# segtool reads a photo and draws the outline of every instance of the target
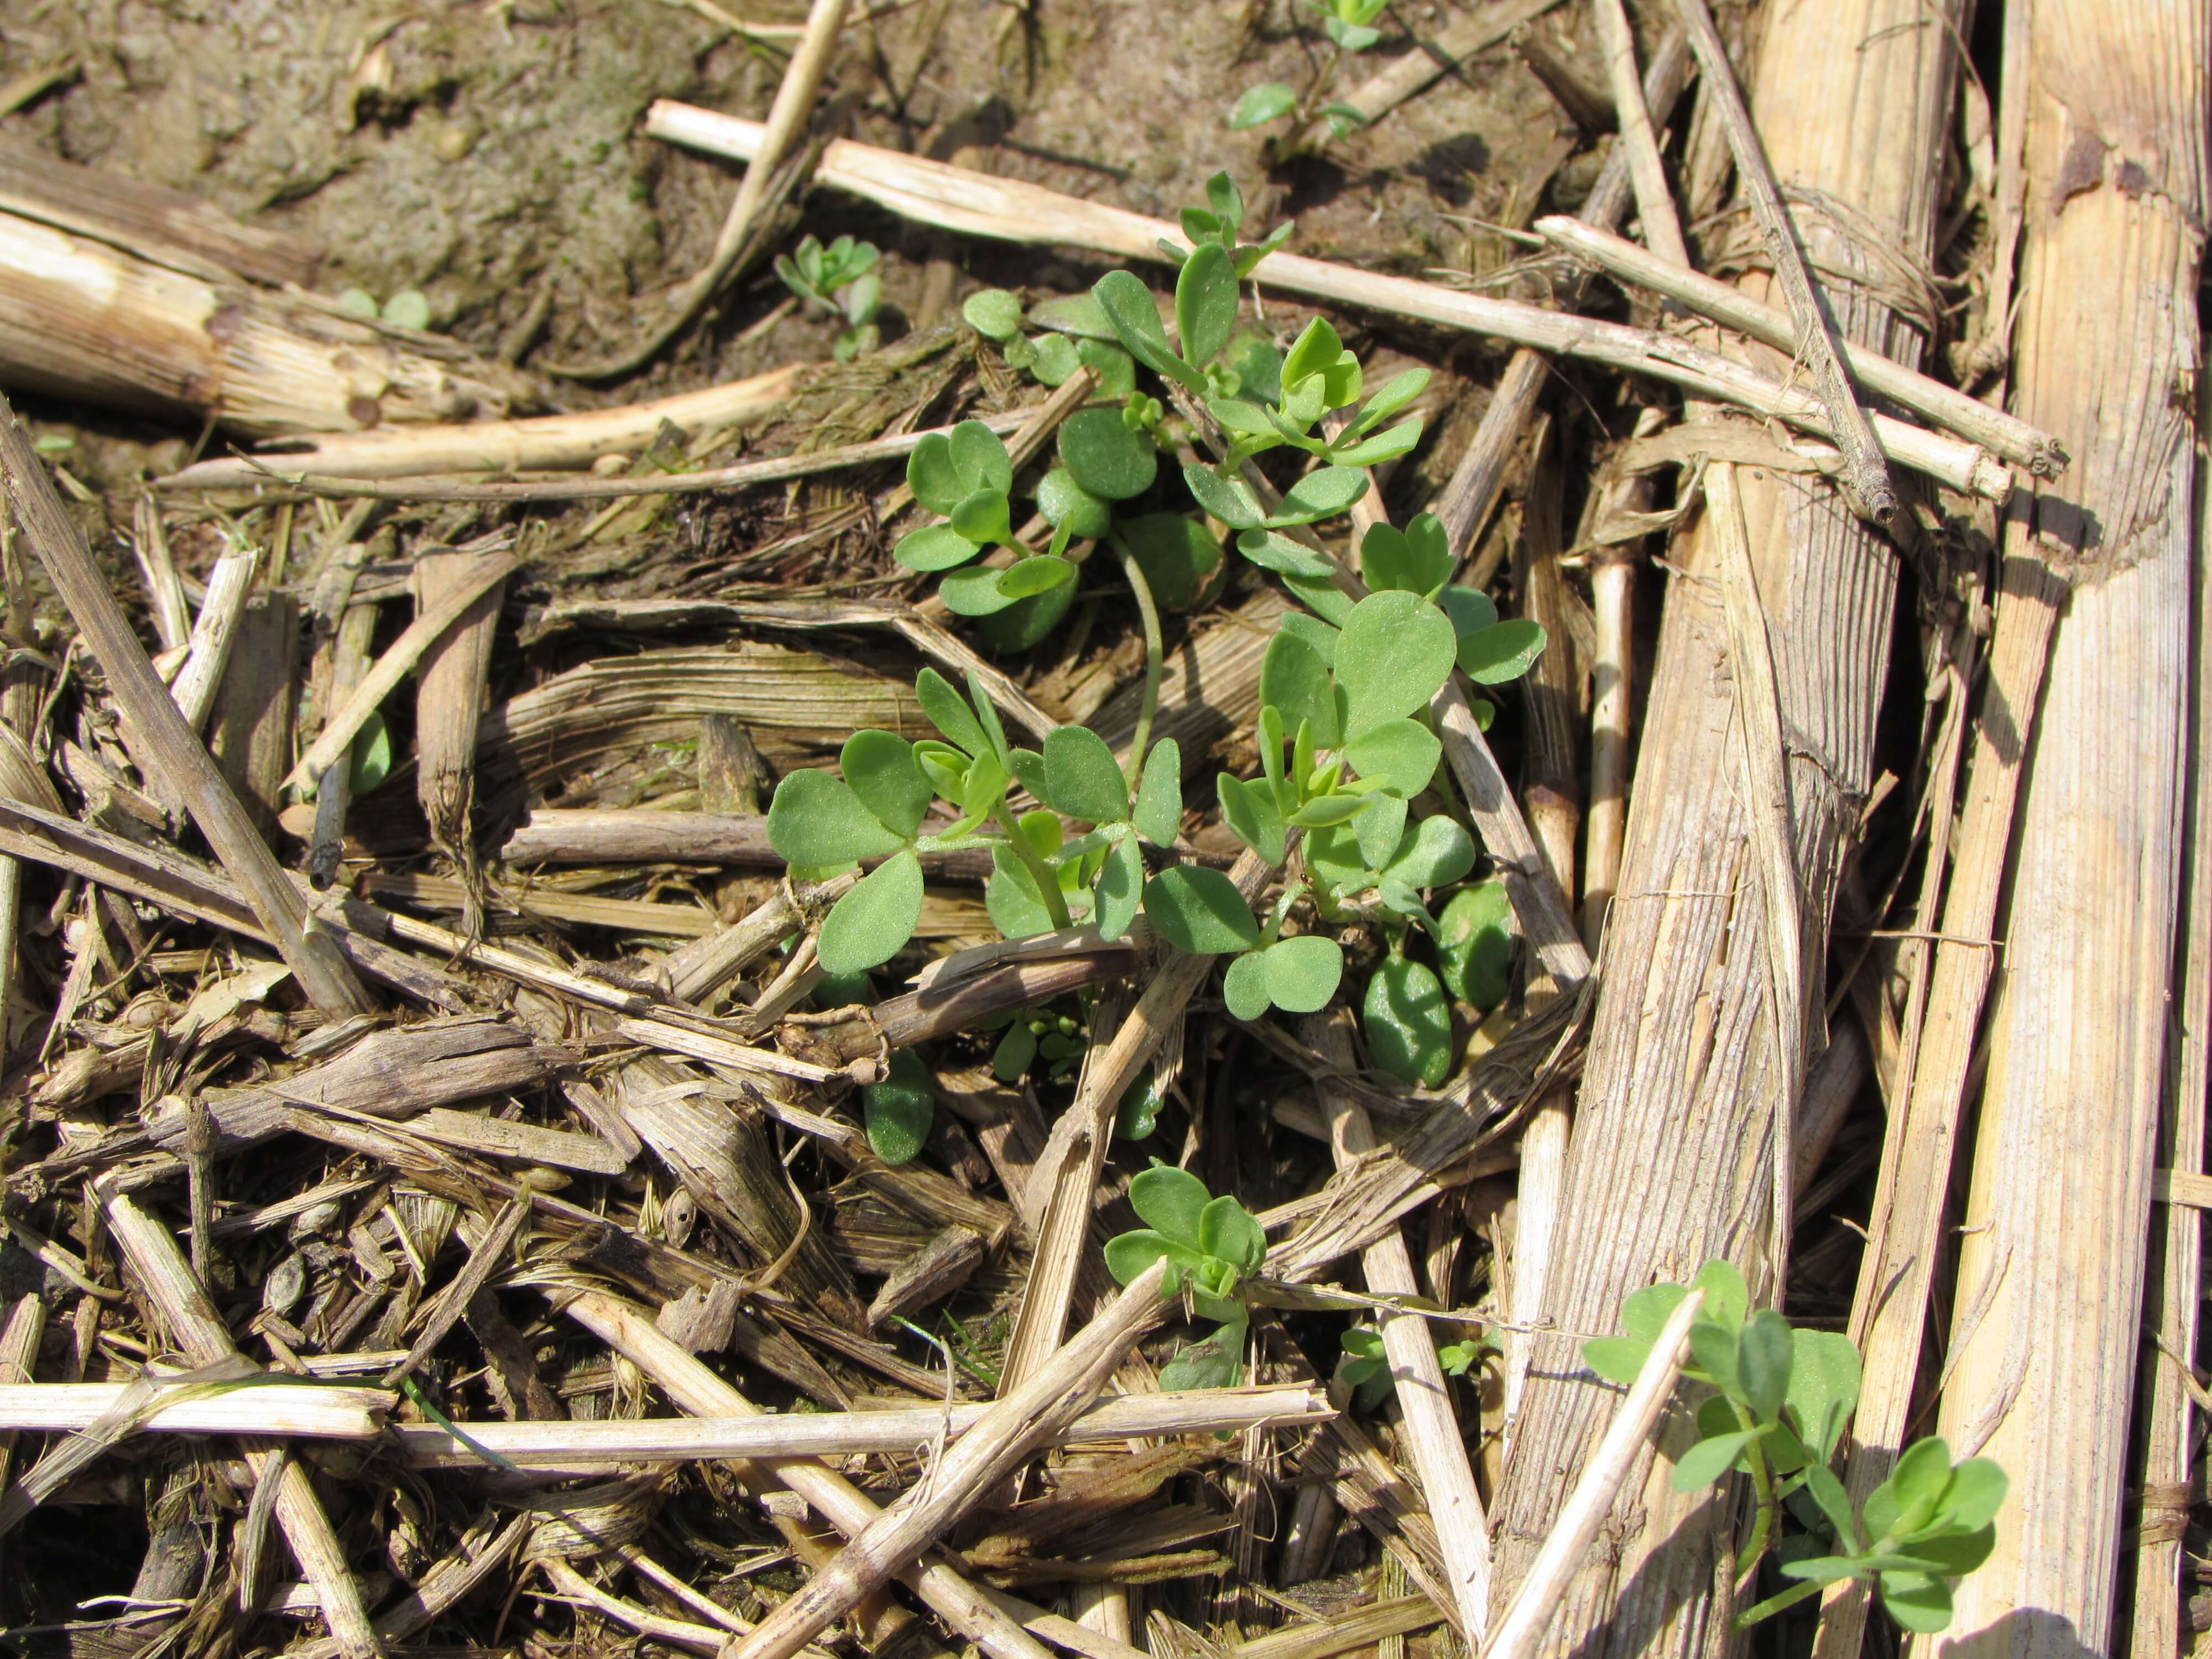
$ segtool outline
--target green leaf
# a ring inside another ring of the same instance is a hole
[[[1401,799],[1409,799],[1428,787],[1441,757],[1441,743],[1435,734],[1413,719],[1401,717],[1371,725],[1350,739],[1345,749],[1346,757],[1361,778],[1380,781],[1384,790]]]
[[[1220,353],[1236,327],[1238,302],[1238,279],[1231,253],[1216,241],[1198,246],[1182,267],[1176,289],[1176,316],[1183,360],[1200,370]]]
[[[1370,483],[1367,473],[1357,467],[1322,466],[1300,477],[1285,495],[1280,510],[1264,522],[1272,526],[1310,523],[1346,510],[1366,494]]]
[[[1053,931],[1055,924],[1032,877],[1013,853],[1003,844],[993,848],[993,872],[986,885],[986,908],[994,927],[1007,939],[1023,939]]]
[[[2009,1483],[2004,1469],[1992,1460],[1974,1457],[1960,1462],[1952,1471],[1950,1482],[1941,1501],[1937,1518],[1953,1531],[1974,1531],[1993,1521],[2007,1493]]]
[[[1810,1463],[1806,1471],[1806,1489],[1834,1531],[1837,1540],[1846,1551],[1856,1553],[1859,1547],[1859,1539],[1851,1512],[1849,1496],[1841,1480],[1821,1461]]]
[[[1001,1082],[1012,1082],[1025,1074],[1038,1052],[1037,1036],[1018,1018],[1007,1030],[994,1049],[992,1062],[993,1073]]]
[[[991,616],[1014,603],[1016,597],[1002,593],[1000,585],[1004,571],[988,565],[979,565],[950,573],[939,583],[939,596],[949,610],[960,616],[975,617]]]
[[[1276,623],[1279,631],[1298,637],[1313,648],[1321,658],[1325,667],[1333,668],[1335,647],[1340,635],[1340,629],[1318,617],[1301,611],[1289,611],[1279,615]]]
[[[1134,1281],[1164,1256],[1186,1268],[1197,1266],[1198,1255],[1193,1245],[1179,1243],[1152,1230],[1138,1230],[1119,1235],[1107,1242],[1103,1252],[1107,1267],[1117,1282],[1126,1285]]]
[[[1042,384],[1054,388],[1063,384],[1084,366],[1081,354],[1074,342],[1060,335],[1045,335],[1029,343],[1029,371]]]
[[[1237,538],[1238,549],[1250,562],[1280,573],[1321,580],[1331,579],[1336,568],[1334,561],[1322,552],[1276,531],[1261,529],[1242,531]]]
[[[1116,339],[1116,330],[1103,306],[1093,294],[1084,294],[1042,301],[1030,309],[1029,319],[1031,325],[1103,342]]]
[[[1217,790],[1224,820],[1236,836],[1272,865],[1281,865],[1287,854],[1287,825],[1270,786],[1263,780],[1242,781],[1224,772],[1217,776]]]
[[[1057,447],[1061,459],[1077,483],[1093,495],[1109,501],[1130,499],[1149,489],[1158,472],[1157,452],[1148,434],[1130,429],[1117,410],[1086,408],[1069,416],[1060,426]]]
[[[1738,1340],[1737,1360],[1739,1378],[1755,1419],[1762,1424],[1777,1420],[1785,1401],[1793,1358],[1792,1333],[1787,1320],[1770,1309],[1759,1310],[1748,1318]]]
[[[1738,1369],[1737,1338],[1740,1328],[1720,1324],[1701,1316],[1692,1322],[1689,1334],[1693,1362],[1724,1394],[1739,1401],[1744,1400]]]
[[[1364,873],[1372,873],[1379,881],[1380,872],[1394,858],[1406,836],[1408,808],[1405,799],[1388,794],[1370,798],[1375,804],[1354,819],[1350,826],[1357,842]]]
[[[1460,880],[1473,868],[1476,851],[1472,836],[1456,822],[1438,813],[1424,819],[1401,845],[1383,872],[1415,888],[1441,887]]]
[[[1294,732],[1301,721],[1310,722],[1314,744],[1322,748],[1335,748],[1342,742],[1342,727],[1336,681],[1332,678],[1327,661],[1305,636],[1285,630],[1269,641],[1262,659],[1260,688],[1261,704],[1279,709],[1285,726]]]
[[[1345,350],[1340,337],[1325,318],[1316,317],[1311,320],[1285,355],[1281,369],[1281,381],[1285,387],[1331,370],[1338,362]]]
[[[997,590],[1000,597],[1014,601],[1028,599],[1073,580],[1076,568],[1066,559],[1047,555],[1022,558],[998,575]]]
[[[1131,818],[1139,833],[1157,846],[1171,847],[1180,835],[1182,811],[1179,745],[1174,738],[1163,738],[1154,744],[1144,764]]]
[[[969,296],[962,305],[962,315],[979,334],[1002,343],[1013,337],[1019,331],[1023,318],[1020,301],[1014,294],[1001,289],[985,289]]]
[[[1199,1222],[1199,1247],[1205,1255],[1229,1262],[1246,1276],[1256,1271],[1265,1260],[1267,1248],[1264,1231],[1258,1221],[1233,1196],[1225,1194],[1212,1199],[1202,1210]]]
[[[1603,1379],[1625,1387],[1633,1383],[1653,1349],[1651,1342],[1623,1337],[1606,1337],[1586,1340],[1583,1347],[1583,1362]]]
[[[918,832],[933,793],[915,762],[913,745],[889,732],[863,729],[848,739],[841,751],[841,768],[846,782],[872,815],[901,838],[910,839]]]
[[[1291,88],[1283,82],[1263,82],[1247,90],[1238,100],[1229,118],[1229,125],[1235,130],[1244,130],[1279,118],[1291,112],[1297,105],[1297,94]]]
[[[1648,1344],[1656,1342],[1668,1319],[1687,1294],[1685,1285],[1662,1282],[1640,1290],[1624,1300],[1621,1314],[1622,1328],[1631,1335]]]
[[[1826,1585],[1862,1576],[1860,1562],[1856,1556],[1824,1555],[1785,1561],[1780,1565],[1780,1573],[1790,1578]]]
[[[1259,927],[1242,893],[1224,873],[1201,866],[1179,866],[1162,872],[1146,884],[1145,909],[1158,933],[1177,948],[1191,954],[1223,954],[1250,948],[1259,939]]]
[[[965,696],[934,668],[923,667],[916,678],[916,698],[925,715],[949,743],[973,757],[990,750],[992,747]]]
[[[1232,1017],[1249,1022],[1261,1018],[1272,1004],[1263,959],[1265,952],[1255,949],[1233,957],[1224,975],[1222,989],[1224,1005]]]
[[[1093,923],[1102,937],[1110,940],[1122,938],[1140,908],[1145,876],[1142,857],[1134,836],[1126,835],[1109,850],[1096,884]]]
[[[1198,1177],[1179,1168],[1157,1164],[1133,1176],[1127,1194],[1131,1206],[1139,1218],[1165,1238],[1195,1250],[1201,1249],[1200,1219],[1212,1197]]]
[[[1336,653],[1336,680],[1350,701],[1349,729],[1354,732],[1425,707],[1449,676],[1457,642],[1449,623],[1442,611],[1412,593],[1385,592],[1369,595],[1352,609]]]
[[[957,423],[948,435],[950,459],[968,494],[988,489],[1003,495],[1011,494],[1014,483],[1012,462],[1002,439],[982,421],[969,420]]]
[[[1382,522],[1368,529],[1360,544],[1360,563],[1363,576],[1371,591],[1396,590],[1426,595],[1441,588],[1449,579],[1454,567],[1441,526],[1431,514],[1422,514],[1403,532]]]
[[[349,750],[349,784],[353,795],[364,795],[375,790],[388,776],[392,769],[392,745],[389,730],[380,713],[372,713],[356,737]]]
[[[1422,419],[1416,416],[1349,445],[1330,445],[1325,452],[1332,464],[1344,467],[1366,468],[1410,453],[1418,444],[1424,428]]]
[[[1182,469],[1187,488],[1202,509],[1232,529],[1245,530],[1261,528],[1267,516],[1252,489],[1241,480],[1224,479],[1211,467],[1191,463]]]
[[[1832,1458],[1861,1393],[1861,1359],[1855,1343],[1840,1333],[1796,1329],[1792,1333],[1793,1355],[1787,1401],[1814,1462],[1824,1465]]]
[[[1109,320],[1120,343],[1146,367],[1201,394],[1205,389],[1203,380],[1170,345],[1151,291],[1137,276],[1123,270],[1107,273],[1093,286],[1092,294]]]
[[[1526,617],[1502,621],[1458,640],[1457,659],[1459,666],[1478,684],[1502,684],[1521,677],[1531,668],[1547,645],[1547,634],[1540,624]]]
[[[884,1164],[896,1167],[910,1162],[923,1148],[934,1121],[935,1106],[931,1071],[912,1050],[901,1050],[892,1055],[884,1080],[863,1089],[864,1122],[871,1147]]]
[[[1201,521],[1183,514],[1145,514],[1119,522],[1116,529],[1152,589],[1156,604],[1164,611],[1187,611],[1196,604],[1207,581],[1219,568],[1223,555],[1220,544]]]
[[[1441,1084],[1450,1067],[1452,1047],[1449,1003],[1435,975],[1425,965],[1401,957],[1387,957],[1370,981],[1362,1009],[1370,1055],[1380,1067],[1407,1083],[1431,1088]]]
[[[1931,1634],[1948,1629],[1954,1615],[1952,1592],[1944,1579],[1929,1574],[1913,1572],[1882,1572],[1879,1579],[1884,1607],[1902,1627],[1917,1633]]]
[[[1191,1346],[1160,1370],[1159,1379],[1162,1389],[1180,1390],[1226,1388],[1238,1385],[1243,1379],[1242,1352],[1247,1326],[1242,1321],[1221,1326],[1206,1341]]]
[[[1913,1557],[1927,1561],[1929,1568],[1949,1578],[1963,1576],[1976,1570],[1985,1562],[1994,1549],[1996,1528],[1990,1523],[1971,1532],[1955,1533],[1917,1539],[1910,1546]]]
[[[1119,764],[1103,738],[1085,726],[1062,726],[1049,732],[1044,741],[1045,789],[1039,798],[1066,816],[1098,824],[1124,822],[1128,815],[1128,791]]]
[[[1143,1140],[1154,1132],[1158,1115],[1166,1102],[1155,1068],[1147,1065],[1125,1090],[1118,1104],[1115,1130],[1116,1138],[1127,1140]]]
[[[1066,525],[1072,535],[1103,535],[1113,522],[1113,508],[1074,481],[1076,476],[1065,467],[1054,467],[1037,481],[1037,511],[1044,514],[1045,525]]]
[[[951,528],[963,538],[977,544],[1011,544],[1012,538],[1008,496],[1002,491],[988,487],[977,489],[962,500],[953,509],[949,520]]]
[[[1417,368],[1396,375],[1365,401],[1353,430],[1358,433],[1370,431],[1413,400],[1428,384],[1431,373],[1427,368]],[[1442,538],[1443,526],[1434,514],[1418,514],[1407,526],[1409,534],[1421,534],[1424,520]]]
[[[1449,586],[1438,594],[1437,602],[1450,620],[1462,647],[1469,636],[1488,628],[1498,621],[1495,604],[1484,593],[1465,586]]]
[[[920,921],[925,889],[919,856],[909,848],[887,860],[837,902],[823,922],[817,941],[818,957],[826,972],[849,973],[877,966],[896,954],[910,939]]]
[[[908,458],[906,479],[918,502],[930,511],[947,517],[975,487],[956,461],[950,435],[933,432],[922,436]]]
[[[1332,793],[1309,800],[1289,816],[1289,823],[1309,829],[1343,823],[1374,806],[1378,798],[1366,794],[1348,793]]]
[[[1743,1449],[1759,1437],[1764,1431],[1754,1429],[1702,1439],[1691,1447],[1676,1463],[1669,1482],[1676,1492],[1692,1492],[1718,1480],[1733,1468]]]
[[[431,319],[430,308],[427,297],[417,289],[407,289],[392,295],[382,306],[382,320],[398,326],[419,331],[428,329]]]
[[[1747,1316],[1750,1304],[1749,1291],[1740,1270],[1723,1257],[1707,1261],[1692,1282],[1693,1285],[1706,1290],[1706,1299],[1699,1316],[1701,1321],[1713,1321],[1731,1328],[1740,1327]]]
[[[924,573],[951,568],[974,559],[981,550],[980,544],[963,535],[949,523],[922,527],[902,536],[894,548],[894,558],[906,568]]]
[[[1241,191],[1231,175],[1224,169],[1209,177],[1206,187],[1208,203],[1224,238],[1234,238],[1240,231],[1246,210]]]
[[[1077,365],[1090,368],[1097,377],[1098,395],[1113,399],[1127,399],[1135,390],[1135,362],[1129,353],[1116,343],[1104,340],[1082,339],[1076,345]],[[1042,356],[1042,342],[1039,342],[1039,356]]]
[[[1291,1013],[1315,1013],[1326,1007],[1336,994],[1343,972],[1343,951],[1335,939],[1320,935],[1303,935],[1279,940],[1258,954],[1263,965],[1267,994],[1274,1006]]]
[[[851,787],[821,770],[805,769],[787,774],[779,784],[770,805],[767,827],[771,846],[789,864],[816,868],[841,868],[858,860],[890,854],[904,846],[905,837],[878,820]]]
[[[996,653],[1010,653],[1027,650],[1048,635],[1060,623],[1074,603],[1078,590],[1074,582],[1063,582],[1036,596],[1016,601],[1006,608],[975,620],[975,628],[987,647]]]

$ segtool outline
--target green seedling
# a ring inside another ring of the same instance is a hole
[[[1747,1286],[1732,1263],[1710,1261],[1693,1281],[1706,1295],[1690,1331],[1691,1362],[1682,1368],[1685,1381],[1712,1390],[1697,1411],[1698,1440],[1676,1463],[1671,1483],[1678,1492],[1692,1492],[1739,1472],[1750,1476],[1758,1501],[1750,1541],[1740,1558],[1739,1585],[1748,1584],[1769,1547],[1778,1552],[1782,1576],[1798,1583],[1737,1616],[1738,1629],[1756,1624],[1844,1579],[1860,1578],[1876,1585],[1891,1615],[1910,1632],[1940,1632],[1951,1622],[1951,1582],[1980,1566],[1994,1548],[1994,1518],[2007,1490],[2007,1476],[1992,1460],[1974,1458],[1954,1463],[1943,1440],[1925,1438],[1905,1449],[1892,1474],[1855,1516],[1843,1483],[1829,1468],[1860,1395],[1860,1358],[1853,1343],[1839,1334],[1796,1329],[1773,1310],[1751,1310]],[[1626,1385],[1639,1372],[1668,1318],[1687,1294],[1686,1286],[1663,1283],[1633,1294],[1622,1305],[1623,1337],[1594,1339],[1583,1346],[1584,1359],[1601,1376]],[[1784,1512],[1805,1522],[1808,1537],[1778,1538]]]
[[[1231,175],[1224,171],[1214,174],[1206,183],[1208,205],[1206,209],[1185,208],[1180,214],[1182,227],[1194,246],[1218,245],[1229,255],[1236,277],[1240,280],[1250,277],[1260,261],[1287,243],[1296,229],[1293,222],[1285,222],[1258,243],[1246,244],[1239,240],[1247,208],[1243,195]],[[1191,251],[1164,238],[1157,245],[1180,264],[1189,259]]]
[[[991,1069],[1000,1082],[1012,1083],[1024,1076],[1040,1055],[1047,1061],[1052,1079],[1062,1080],[1087,1050],[1089,1044],[1077,1019],[1066,1015],[1053,1015],[1039,1010],[1024,1010],[1006,1023],[1005,1033],[994,1052]]]
[[[839,362],[848,361],[860,351],[873,349],[880,338],[876,321],[881,303],[880,252],[872,244],[841,234],[826,248],[811,234],[788,255],[779,256],[774,264],[776,274],[811,315],[843,318],[848,326],[832,348]]]
[[[397,292],[381,304],[363,289],[350,286],[340,294],[337,303],[344,310],[372,320],[380,319],[392,325],[416,331],[428,331],[433,319],[428,298],[419,289],[407,289]]]
[[[1389,0],[1304,0],[1307,9],[1319,16],[1332,47],[1304,94],[1284,82],[1264,82],[1246,90],[1231,112],[1230,125],[1237,131],[1255,127],[1289,115],[1293,143],[1316,118],[1325,122],[1332,136],[1340,141],[1366,123],[1368,118],[1352,104],[1324,101],[1344,56],[1364,53],[1381,40],[1381,31],[1373,26],[1386,10]],[[1277,161],[1290,159],[1291,146],[1278,146]]]
[[[902,1049],[892,1054],[884,1079],[861,1090],[865,1127],[872,1149],[885,1164],[896,1167],[910,1162],[921,1152],[933,1126],[935,1109],[933,1073],[915,1052]]]
[[[1114,340],[1113,332],[1103,316],[1070,315],[1066,301],[1047,301],[1025,319],[1043,331],[1033,336],[1024,334],[1025,316],[1019,297],[1006,289],[987,289],[972,295],[963,303],[963,317],[978,335],[996,343],[1008,366],[1024,371],[1046,387],[1059,387],[1081,368],[1089,368],[1097,374],[1098,396],[1110,399],[1129,399],[1135,392],[1134,362]]]
[[[1128,1200],[1146,1227],[1118,1235],[1105,1244],[1105,1260],[1117,1283],[1130,1284],[1163,1259],[1168,1263],[1163,1294],[1184,1296],[1197,1316],[1219,1322],[1219,1328],[1162,1370],[1161,1382],[1167,1389],[1228,1387],[1241,1380],[1247,1313],[1239,1287],[1260,1271],[1267,1250],[1261,1224],[1231,1195],[1212,1196],[1196,1176],[1156,1162],[1132,1180]]]
[[[1345,1358],[1339,1363],[1338,1376],[1352,1391],[1353,1407],[1363,1413],[1371,1414],[1395,1389],[1395,1381],[1381,1331],[1363,1325],[1345,1331],[1340,1340]]]

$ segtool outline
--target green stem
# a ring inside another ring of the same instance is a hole
[[[1757,1499],[1757,1508],[1751,1534],[1739,1569],[1737,1582],[1738,1591],[1755,1582],[1756,1571],[1772,1534],[1778,1502],[1777,1488],[1761,1444],[1754,1440],[1746,1449]],[[1759,1426],[1755,1419],[1731,1400],[1730,1404],[1742,1427],[1747,1430]]]
[[[1820,1593],[1824,1585],[1807,1580],[1740,1613],[1734,1621],[1735,1629],[1742,1631]]]
[[[1035,882],[1056,930],[1066,930],[1073,925],[1056,874],[1044,861],[1015,821],[1002,796],[993,808],[993,819],[1010,840],[1013,852]]]
[[[1129,785],[1134,789],[1145,760],[1158,708],[1164,660],[1163,634],[1158,610],[1147,579],[1125,539],[1116,528],[1110,538],[1133,592],[1139,611],[1146,650],[1145,680],[1133,744],[1124,769]]]

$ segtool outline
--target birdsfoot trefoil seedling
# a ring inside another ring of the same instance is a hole
[[[1161,1383],[1169,1389],[1231,1386],[1240,1379],[1248,1315],[1239,1288],[1259,1272],[1267,1256],[1266,1236],[1259,1222],[1231,1195],[1212,1196],[1196,1176],[1157,1163],[1132,1179],[1128,1200],[1147,1226],[1116,1236],[1104,1246],[1106,1264],[1118,1283],[1130,1284],[1163,1258],[1168,1263],[1164,1294],[1185,1296],[1197,1316],[1220,1322],[1220,1328],[1162,1370]]]
[[[1682,1372],[1685,1380],[1713,1390],[1696,1413],[1699,1439],[1677,1462],[1671,1481],[1677,1492],[1692,1492],[1738,1471],[1750,1476],[1758,1501],[1751,1539],[1741,1557],[1740,1584],[1748,1584],[1769,1547],[1777,1548],[1780,1574],[1798,1584],[1744,1611],[1735,1623],[1742,1629],[1817,1594],[1825,1585],[1856,1577],[1876,1584],[1892,1616],[1910,1631],[1933,1633],[1948,1626],[1953,1610],[1950,1582],[1979,1567],[1994,1547],[1994,1517],[2008,1487],[2004,1471],[1990,1459],[1971,1458],[1954,1464],[1944,1441],[1926,1438],[1905,1449],[1892,1474],[1855,1516],[1844,1485],[1829,1468],[1860,1395],[1860,1358],[1854,1344],[1839,1334],[1796,1329],[1773,1310],[1752,1310],[1746,1282],[1732,1264],[1709,1261],[1693,1281],[1706,1295],[1689,1335],[1692,1358]],[[1637,1292],[1622,1304],[1623,1337],[1597,1339],[1584,1344],[1584,1360],[1602,1376],[1623,1385],[1633,1380],[1687,1287],[1663,1283]],[[1805,1535],[1777,1540],[1784,1509],[1805,1525]]]
[[[811,314],[843,317],[849,326],[832,349],[841,362],[875,346],[880,338],[876,321],[881,302],[881,279],[877,269],[880,252],[872,244],[842,234],[825,248],[814,235],[808,234],[789,255],[779,256],[774,264],[777,275]]]

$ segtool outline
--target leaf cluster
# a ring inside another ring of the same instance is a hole
[[[1753,1624],[1835,1582],[1856,1577],[1877,1583],[1891,1614],[1910,1631],[1940,1632],[1952,1617],[1951,1581],[1980,1566],[1994,1546],[1994,1516],[2007,1488],[2003,1470],[1986,1458],[1954,1463],[1945,1442],[1926,1438],[1906,1449],[1893,1473],[1854,1516],[1847,1492],[1830,1467],[1859,1398],[1862,1374],[1857,1348],[1841,1334],[1795,1328],[1774,1310],[1752,1310],[1746,1282],[1731,1263],[1715,1259],[1693,1280],[1706,1296],[1688,1334],[1692,1356],[1682,1376],[1712,1390],[1697,1410],[1698,1442],[1678,1460],[1671,1480],[1675,1491],[1691,1492],[1737,1471],[1751,1475],[1760,1500],[1747,1565],[1762,1553],[1781,1504],[1806,1522],[1813,1536],[1783,1542],[1780,1571],[1799,1586],[1746,1611],[1738,1626]],[[1632,1295],[1621,1308],[1625,1336],[1595,1339],[1583,1345],[1584,1359],[1601,1376],[1626,1385],[1639,1372],[1667,1320],[1689,1291],[1684,1285],[1662,1283]]]
[[[1238,1382],[1248,1314],[1238,1289],[1260,1271],[1267,1253],[1264,1232],[1258,1220],[1231,1195],[1212,1196],[1198,1176],[1156,1162],[1132,1180],[1128,1200],[1146,1227],[1118,1235],[1105,1244],[1105,1262],[1119,1284],[1131,1284],[1158,1261],[1165,1261],[1164,1295],[1185,1294],[1198,1316],[1219,1322],[1221,1328],[1162,1370],[1161,1384],[1169,1389],[1226,1387]]]
[[[849,326],[833,348],[839,361],[848,361],[860,350],[872,349],[879,338],[876,320],[881,304],[880,251],[871,243],[842,234],[826,247],[813,234],[805,235],[790,254],[777,256],[774,267],[777,276],[811,314],[842,317]]]

